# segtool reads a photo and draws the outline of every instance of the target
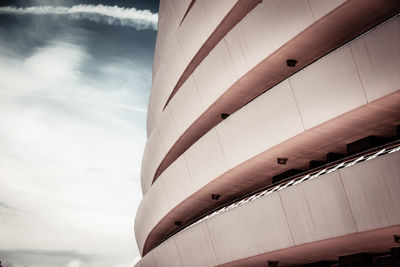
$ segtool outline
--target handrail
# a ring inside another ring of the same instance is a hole
[[[296,182],[309,175],[309,177],[300,182],[309,180],[314,175],[318,174],[317,176],[325,174],[333,168],[338,167],[336,170],[346,167],[346,164],[350,164],[355,161],[356,161],[352,166],[357,163],[390,153],[400,151],[400,139],[392,142],[349,156],[339,160],[334,161],[318,167],[311,169],[305,171],[264,187],[250,193],[246,194],[219,206],[203,214],[184,224],[157,243],[153,248],[155,248],[168,239],[178,233],[189,228],[210,217],[209,215],[213,214],[217,215],[225,208],[255,196],[260,193],[265,192],[262,196],[266,195],[268,190],[273,189],[271,193],[279,191],[279,186],[288,184],[292,181],[294,181],[293,183],[287,186],[288,187],[296,184]],[[238,205],[231,208],[235,208],[241,205]],[[319,173],[324,170],[326,172]],[[254,200],[260,197],[260,196],[253,199]],[[241,203],[243,204],[248,203],[247,202]],[[358,161],[362,156],[363,158]]]

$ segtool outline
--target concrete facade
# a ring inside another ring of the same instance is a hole
[[[279,261],[279,265],[298,265],[321,261],[338,261],[339,257],[353,253],[385,253],[394,246],[393,235],[400,233],[400,152],[394,152],[320,175],[314,179],[295,184],[296,173],[316,172],[332,163],[327,155],[341,155],[342,164],[352,161],[352,148],[368,141],[368,147],[359,153],[378,153],[374,149],[395,149],[398,142],[400,118],[400,2],[393,0],[298,0],[178,0],[160,0],[159,25],[153,68],[153,85],[148,108],[147,130],[148,138],[143,157],[141,180],[143,195],[135,220],[135,237],[143,258],[136,266],[268,266],[267,261]],[[242,205],[231,204],[254,192],[280,184],[283,178],[294,179],[284,187],[261,197],[257,195]],[[287,164],[277,164],[277,158],[287,158]],[[375,245],[362,242],[372,238],[377,241]],[[288,59],[296,60],[295,66],[289,66]],[[223,210],[207,218],[214,210]]]

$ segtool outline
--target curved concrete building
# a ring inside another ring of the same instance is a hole
[[[159,25],[153,67],[153,84],[148,108],[147,127],[148,138],[143,157],[141,180],[143,195],[135,220],[135,235],[142,259],[136,266],[144,267],[157,266],[286,266],[299,265],[322,266],[400,266],[400,194],[400,0],[160,0]]]

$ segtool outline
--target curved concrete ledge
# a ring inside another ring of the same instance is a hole
[[[230,168],[240,163],[240,155],[244,161],[262,151],[266,140],[263,136],[268,136],[269,146],[277,144],[285,139],[282,133],[288,138],[305,129],[309,129],[316,125],[366,103],[393,92],[399,89],[400,71],[399,67],[400,57],[396,51],[400,41],[400,29],[399,18],[396,17],[334,52],[327,55],[294,75],[271,90],[273,99],[263,95],[259,97],[262,101],[255,100],[231,116],[216,127],[221,138],[217,143],[227,152],[231,152],[231,148],[246,144],[242,150],[232,153],[225,153]],[[199,103],[193,102],[197,99],[189,87],[179,92],[187,94],[173,100],[183,100],[176,103],[181,109],[173,109],[172,105],[167,107],[157,128],[149,137],[143,159],[142,176],[142,184],[144,194],[151,186],[151,180],[159,163],[172,145],[178,133],[186,128],[181,126],[180,130],[167,126],[179,119],[184,126],[190,123],[186,116],[192,117],[197,115]],[[242,132],[240,125],[260,135],[254,137],[237,135]],[[249,142],[235,142],[235,140],[255,140],[251,144],[252,150],[248,150]],[[260,121],[259,125],[247,125],[256,121]],[[170,154],[180,150],[170,150]],[[236,122],[235,116],[239,118],[240,122]],[[285,121],[289,126],[283,128]],[[256,107],[252,107],[253,103],[258,103]],[[186,109],[188,103],[192,109]],[[160,136],[158,128],[163,132]],[[172,157],[180,157],[178,153]],[[234,141],[229,145],[228,140]],[[236,137],[230,139],[231,134]],[[274,127],[275,124],[283,127]],[[182,140],[187,143],[191,140]],[[318,110],[317,114],[313,109]]]
[[[223,267],[264,266],[267,261],[278,261],[280,266],[294,266],[321,261],[337,261],[339,257],[360,253],[369,253],[373,254],[388,253],[392,247],[396,247],[393,243],[393,236],[398,234],[400,231],[400,225],[397,226],[357,233],[319,241],[271,252],[239,260],[224,264],[218,265],[218,267]],[[156,265],[161,267],[163,265]]]
[[[159,65],[164,55],[165,51],[168,47],[168,45],[171,41],[180,25],[180,23],[185,15],[185,13],[190,6],[191,0],[163,0],[159,2],[158,23],[158,29],[155,50],[153,65],[153,79],[158,70]]]
[[[238,197],[254,191],[271,183],[272,177],[289,169],[304,169],[308,164],[310,160],[322,160],[327,152],[345,153],[346,144],[369,135],[390,136],[395,135],[395,126],[399,124],[400,104],[400,91],[383,98],[305,131],[276,145],[230,169],[218,166],[223,163],[211,146],[203,144],[198,145],[206,151],[203,158],[197,158],[197,167],[189,167],[201,180],[195,181],[192,174],[188,174],[183,167],[187,160],[180,158],[174,168],[167,172],[168,176],[156,181],[150,190],[144,197],[137,212],[135,224],[135,235],[140,249],[144,255],[163,239],[180,227],[173,224],[176,221],[189,222],[213,209]],[[276,165],[276,157],[285,157],[290,159],[286,165]],[[211,201],[210,194],[221,194],[219,201]],[[204,176],[198,171],[203,170]],[[242,146],[238,146],[239,151]]]
[[[316,179],[303,182],[262,197],[203,221],[173,236],[146,254],[136,266],[245,266],[255,266],[267,260],[277,260],[284,266],[294,264],[304,264],[319,260],[330,260],[350,253],[367,252],[383,253],[394,246],[393,237],[400,229],[400,164],[400,152],[395,152],[320,176]],[[374,242],[364,242],[367,240],[374,240]]]
[[[190,11],[196,0],[191,0],[191,1],[185,12],[184,16],[183,16],[181,21],[180,24],[180,26],[183,22],[186,16]]]
[[[157,36],[155,63],[153,74],[153,83],[149,103],[149,111],[152,115],[154,121],[158,121],[164,106],[171,92],[188,65],[192,60],[207,40],[210,36],[214,36],[213,32],[224,19],[229,11],[234,7],[238,0],[211,1],[205,0],[197,0],[193,5],[184,22],[180,25],[175,11],[180,5],[179,1],[167,1],[165,11],[169,11],[160,14],[160,25],[164,21],[172,26],[166,27],[168,31],[159,30]],[[180,0],[185,2],[185,6],[191,3],[187,0]],[[168,68],[162,68],[162,66],[168,66]],[[148,129],[150,133],[152,129]]]
[[[310,160],[320,160],[329,152],[344,153],[346,144],[369,135],[394,136],[395,126],[399,124],[400,100],[399,82],[400,78],[400,59],[397,48],[400,41],[399,18],[397,17],[364,36],[319,60],[256,99],[228,118],[203,137],[172,164],[153,185],[143,199],[136,218],[136,238],[141,250],[147,251],[179,227],[174,225],[174,221],[188,222],[220,205],[241,195],[269,184],[272,176],[290,169],[300,169],[307,165]],[[276,165],[276,157],[289,157],[288,165]],[[219,201],[210,201],[210,195],[216,193],[222,196]],[[375,75],[369,75],[372,69]]]
[[[160,163],[149,163],[153,166],[158,166],[156,170],[150,170],[147,172],[150,176],[154,172],[154,177],[145,177],[143,180],[153,179],[153,182],[184,152],[212,128],[216,125],[221,122],[220,114],[223,113],[231,114],[266,90],[313,61],[317,58],[349,40],[383,19],[397,12],[400,8],[400,4],[390,1],[383,2],[373,1],[366,1],[360,2],[353,0],[346,3],[328,14],[312,25],[265,59],[250,71],[237,81],[227,90],[182,133],[175,143],[171,142],[169,148]],[[295,68],[289,69],[284,65],[287,58],[294,58],[298,59],[299,63]],[[352,5],[357,5],[357,14],[353,13]]]
[[[201,72],[205,71],[206,85],[201,85],[198,91],[204,92],[225,90],[242,75],[297,34],[321,17],[345,1],[346,0],[333,0],[329,1],[319,0],[301,0],[296,2],[285,0],[264,0],[262,4],[249,14],[221,40],[200,65],[188,79],[193,80],[194,76],[199,77]],[[170,30],[171,26],[166,27],[168,31],[160,28],[158,34],[153,69],[153,87],[148,110],[148,136],[159,119],[162,109],[170,94],[184,70],[214,29],[238,1],[234,0],[213,1],[197,0],[188,17],[176,33]],[[163,9],[160,8],[160,26],[165,27],[164,23],[165,17],[171,17],[172,21],[165,21],[166,25],[173,24],[173,28],[177,27],[175,21],[174,12],[163,6],[175,6],[175,2],[187,1],[185,4],[178,4],[177,6],[185,7],[189,4],[189,0],[180,0],[178,1],[162,1]],[[248,40],[256,40],[256,42],[247,42],[241,37],[248,35]],[[212,103],[204,103],[203,111]],[[166,70],[160,67],[165,64],[170,67]],[[159,43],[169,43],[165,48]],[[185,90],[185,82],[179,91]],[[281,31],[275,31],[278,24]],[[192,123],[198,116],[190,119]],[[210,23],[206,20],[206,16],[210,19]],[[191,81],[191,86],[196,87]],[[220,50],[224,50],[222,55]]]
[[[166,102],[163,108],[163,111],[174,96],[181,86],[210,52],[239,21],[243,18],[254,8],[263,0],[238,0],[237,2],[228,13],[201,47],[186,68],[177,82]]]

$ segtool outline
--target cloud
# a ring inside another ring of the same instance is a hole
[[[135,264],[139,262],[141,258],[141,257],[142,256],[138,255],[131,261],[127,262],[119,263],[113,266],[114,267],[130,267],[135,266]]]
[[[98,256],[90,255],[81,253],[76,251],[48,250],[22,249],[6,249],[4,250],[0,250],[0,259],[2,263],[5,267],[17,267],[22,266],[26,267],[33,266],[57,266],[74,267],[78,267],[90,265]]]
[[[148,29],[153,30],[157,30],[158,15],[157,13],[153,13],[149,10],[138,10],[134,8],[123,8],[116,6],[106,6],[101,4],[97,5],[75,5],[71,7],[53,6],[44,6],[22,7],[19,8],[15,7],[0,7],[0,14],[9,14],[22,15],[26,14],[39,15],[64,15],[73,19],[88,19],[88,20],[109,25],[116,25],[132,27],[138,30],[143,30]]]
[[[67,267],[79,267],[83,266],[81,261],[79,260],[74,260],[70,261],[67,265]]]
[[[139,260],[141,256],[137,256],[132,260],[127,259],[124,261],[105,255],[97,254],[89,254],[74,250],[69,251],[67,250],[56,250],[34,249],[0,249],[0,259],[2,266],[7,267],[55,267],[53,266],[62,267],[116,267],[133,267]]]
[[[84,47],[62,40],[53,40],[43,47],[36,48],[33,54],[23,60],[19,59],[0,56],[0,77],[3,82],[0,97],[13,96],[26,97],[40,99],[44,101],[55,101],[59,104],[69,105],[78,102],[96,107],[101,107],[146,113],[145,106],[141,103],[137,105],[132,105],[133,100],[140,88],[146,88],[151,78],[151,73],[124,61],[111,62],[98,66],[91,65],[92,70],[96,69],[99,74],[89,79],[87,75],[82,72],[81,68],[84,62],[91,59]]]
[[[58,266],[62,267],[83,266],[110,267],[133,258],[136,250],[132,230],[135,211],[141,196],[139,182],[140,159],[145,141],[145,100],[147,96],[142,93],[144,87],[149,87],[151,79],[150,71],[129,61],[117,59],[108,61],[99,61],[88,53],[88,47],[76,44],[80,37],[50,39],[45,45],[33,48],[31,54],[22,58],[8,52],[7,47],[1,47],[0,62],[0,118],[3,126],[0,130],[0,193],[1,247],[12,248],[75,249],[83,253],[112,256],[116,259],[96,258],[96,263],[88,263],[80,257],[64,257],[47,254],[29,253],[42,264],[33,266]],[[17,261],[23,256],[9,253],[6,258],[16,266],[25,266],[31,260]],[[94,77],[87,75],[82,68],[86,63],[99,70]],[[11,210],[10,207],[17,207],[20,211]],[[86,172],[88,168],[97,172]]]
[[[0,259],[11,263],[6,267],[47,267],[51,266],[68,267],[129,267],[139,253],[134,242],[133,227],[134,214],[141,197],[139,181],[140,161],[146,138],[145,129],[145,110],[151,79],[151,64],[137,54],[151,53],[150,49],[145,50],[135,40],[155,35],[155,31],[136,31],[128,27],[119,27],[115,29],[97,24],[88,29],[77,29],[61,22],[62,29],[50,16],[35,16],[32,22],[12,31],[8,24],[0,26],[0,58],[0,120],[3,124],[0,128],[0,201],[8,206],[17,207],[17,212],[0,207]],[[85,255],[96,255],[88,258],[73,254],[41,253],[50,250],[67,252],[71,249]],[[19,249],[17,253],[2,254],[1,249]],[[22,249],[43,249],[25,256]],[[32,20],[28,15],[20,19]],[[19,45],[29,43],[29,48]],[[123,43],[128,49],[121,48]],[[126,40],[133,40],[125,45]]]
[[[0,202],[0,211],[1,209],[6,210],[16,210],[16,208],[12,206],[2,202]]]

